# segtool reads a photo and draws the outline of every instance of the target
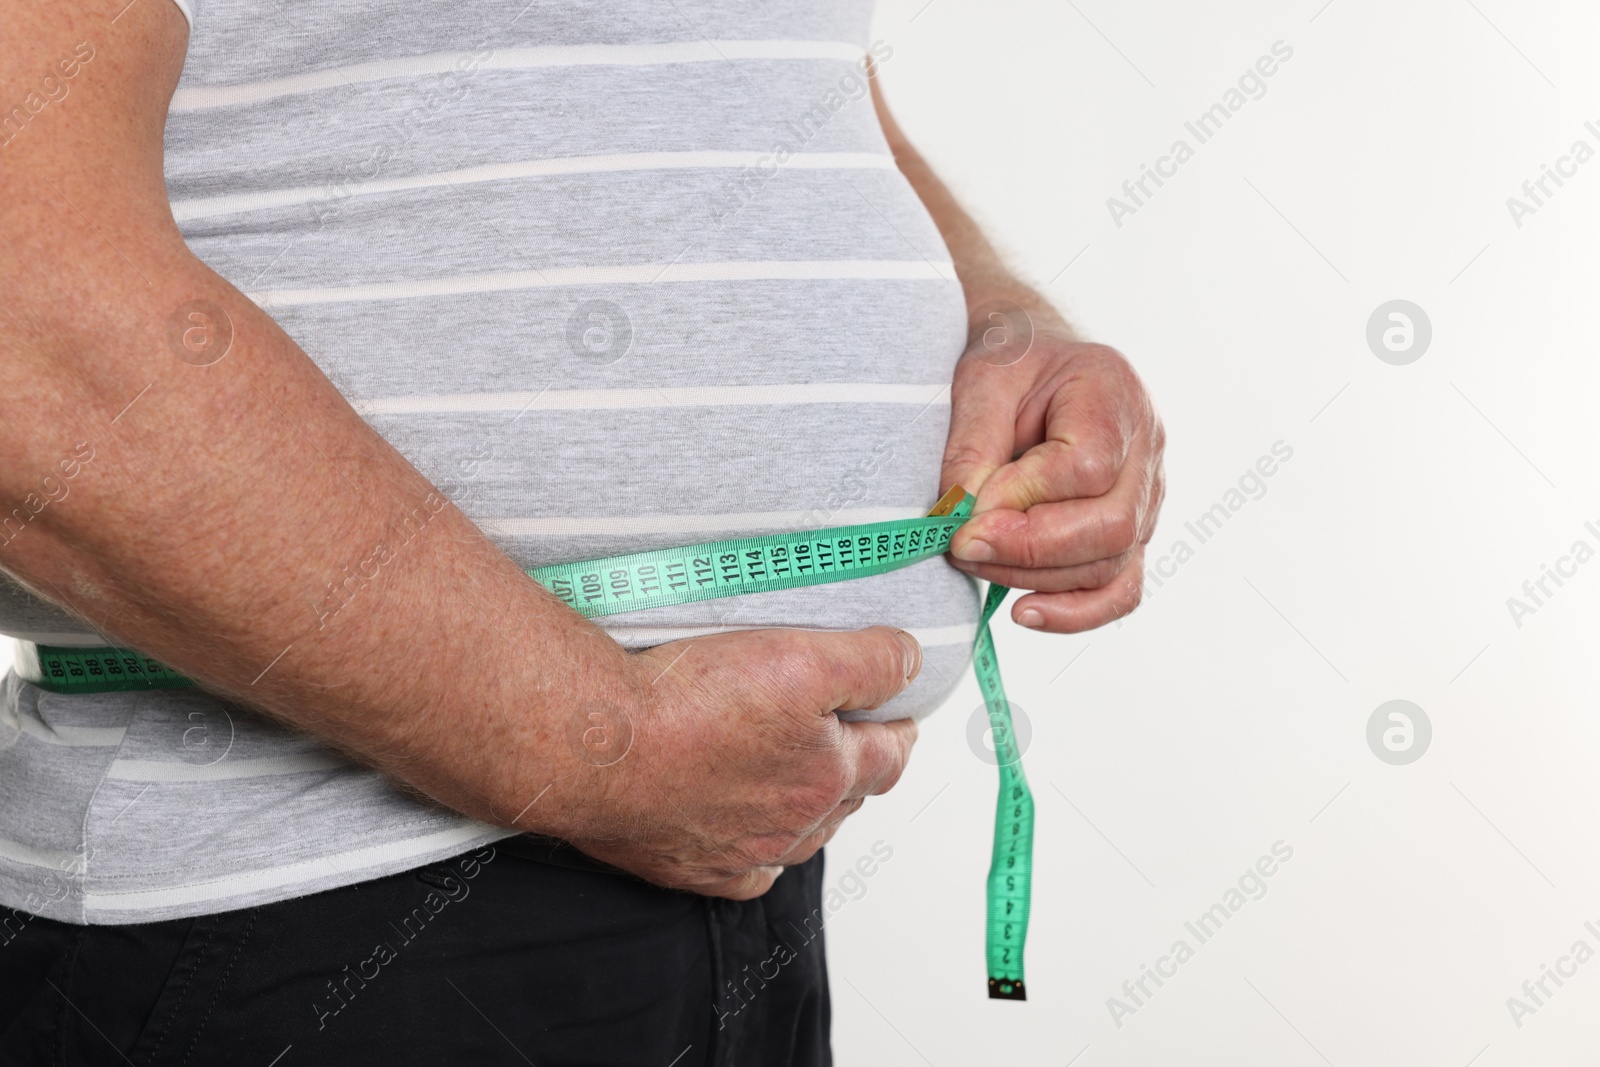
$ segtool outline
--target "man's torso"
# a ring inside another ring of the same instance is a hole
[[[273,315],[368,420],[523,567],[697,541],[917,515],[934,500],[949,411],[947,383],[966,336],[963,300],[937,229],[888,154],[858,60],[868,51],[892,67],[892,49],[869,41],[870,3],[649,2],[264,5],[256,0],[201,0],[166,134],[166,176],[176,218],[194,252]],[[0,902],[74,922],[142,921],[235,908],[403,869],[469,848],[502,833],[409,798],[314,742],[194,691],[57,697],[8,678],[0,705]],[[936,560],[879,578],[612,617],[606,629],[630,648],[730,627],[899,625],[923,639],[930,668],[881,715],[923,714],[939,703],[964,667],[977,606],[970,581]],[[308,626],[362,610],[363,559],[304,580]],[[40,637],[88,630],[55,610],[9,589],[0,600],[0,630]]]

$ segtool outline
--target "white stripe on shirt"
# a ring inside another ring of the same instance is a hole
[[[602,625],[608,635],[627,648],[641,648],[677,640],[765,628],[757,624],[682,626],[672,627],[658,626]],[[914,627],[905,629],[925,648],[970,645],[976,635],[976,623],[968,623],[945,626],[931,627]],[[782,627],[793,629],[818,629],[810,627]],[[824,630],[821,632],[842,632],[837,630]]]
[[[461,76],[472,70],[518,70],[579,66],[636,66],[693,63],[715,63],[733,60],[859,60],[866,54],[858,44],[831,41],[767,40],[688,41],[640,44],[597,44],[487,49],[488,54],[459,51],[445,52],[356,64],[256,82],[229,85],[179,88],[172,97],[170,111],[181,112],[253,103],[278,97],[383,80],[455,73]]]
[[[106,773],[106,778],[127,781],[162,782],[183,782],[214,781],[351,768],[351,761],[338,753],[328,750],[313,751],[265,758],[227,760],[206,764],[143,760],[119,759],[113,761]]]
[[[925,511],[915,508],[885,508],[850,508],[831,511],[782,511],[672,515],[539,517],[478,519],[476,524],[490,536],[636,535],[661,534],[734,533],[751,530],[793,530],[811,523],[813,528],[895,521],[923,516]]]
[[[580,174],[660,170],[764,168],[775,163],[772,153],[745,151],[697,151],[689,152],[651,152],[580,156],[491,164],[435,173],[343,185],[310,186],[171,201],[174,219],[180,223],[193,219],[323,202],[341,202],[350,197],[437,187]],[[785,169],[810,170],[857,169],[896,169],[892,155],[860,152],[793,153],[781,164]]]
[[[902,280],[958,282],[951,261],[899,260],[746,261],[566,267],[318,288],[273,290],[244,294],[263,309],[287,306],[401,299],[576,285],[637,284],[696,282],[781,280]]]
[[[115,747],[121,744],[126,734],[126,727],[90,727],[61,725],[51,726],[22,712],[15,716],[15,723],[23,734],[36,741],[57,746],[78,748],[99,747]],[[0,722],[6,717],[6,710],[0,705]]]
[[[765,406],[805,404],[872,404],[932,406],[942,400],[948,403],[949,383],[912,384],[900,383],[816,383],[737,386],[588,389],[398,396],[357,401],[353,405],[362,416],[509,411],[644,409],[671,407]]]
[[[136,910],[229,898],[273,888],[313,883],[319,878],[385,865],[421,855],[515,835],[515,831],[503,830],[475,820],[464,819],[454,827],[421,836],[318,857],[281,866],[250,871],[210,881],[159,889],[112,892],[85,892],[83,899],[84,912]]]
[[[42,849],[12,840],[0,838],[0,859],[42,868],[53,868],[65,874],[75,874],[81,871],[83,862],[81,853],[69,851]]]

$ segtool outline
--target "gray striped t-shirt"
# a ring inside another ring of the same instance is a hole
[[[963,297],[938,230],[890,156],[863,77],[865,53],[892,65],[892,47],[869,40],[870,0],[590,0],[272,4],[259,0],[189,0],[188,60],[167,122],[165,174],[174,213],[192,250],[269,312],[383,434],[523,567],[711,539],[918,515],[936,498],[952,371],[966,336]],[[244,709],[189,690],[62,697],[11,677],[0,692],[0,903],[77,924],[147,921],[239,908],[393,873],[474,848],[508,833],[403,794],[383,777]],[[605,628],[629,648],[729,628],[902,626],[924,642],[928,666],[879,716],[924,715],[946,696],[965,668],[977,610],[974,584],[939,559],[875,579],[614,616]],[[80,622],[2,582],[0,631],[52,642],[104,643]]]

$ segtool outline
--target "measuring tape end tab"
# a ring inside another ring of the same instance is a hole
[[[951,486],[928,513],[928,517],[943,517],[951,514],[954,510],[967,496],[966,490],[960,484]]]
[[[1027,999],[1025,986],[1023,980],[998,979],[991,977],[988,981],[989,999],[996,999],[1024,1001]]]

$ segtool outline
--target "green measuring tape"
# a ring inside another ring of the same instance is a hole
[[[535,568],[527,573],[584,616],[595,617],[738,595],[829,583],[888,572],[946,552],[954,533],[970,515],[975,499],[956,486],[923,518],[729,540]],[[1000,776],[992,856],[987,885],[987,939],[988,990],[990,998],[1025,1000],[1023,952],[1030,912],[1034,803],[1022,766],[988,623],[1010,590],[991,584],[981,613],[974,646],[975,671],[988,713]],[[187,687],[195,683],[150,658],[119,648],[76,648],[19,642],[15,668],[20,678],[49,691],[70,694]]]

